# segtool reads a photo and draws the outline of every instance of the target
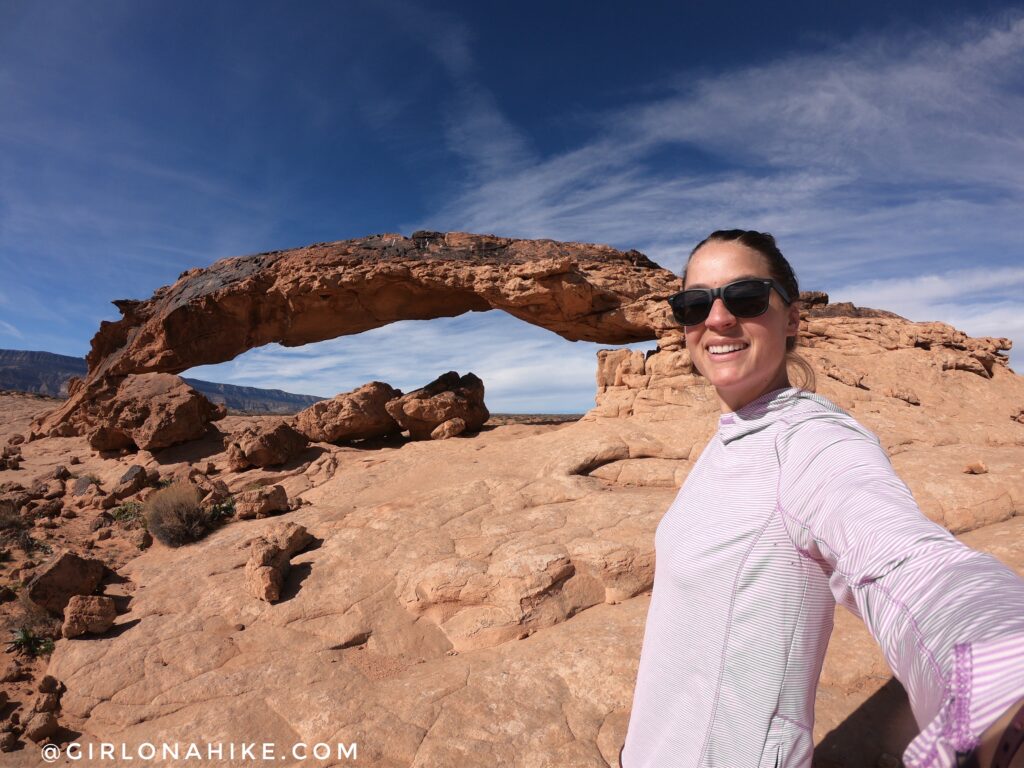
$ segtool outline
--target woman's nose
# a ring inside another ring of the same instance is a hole
[[[715,297],[710,311],[708,317],[705,322],[705,326],[728,326],[736,322],[736,317],[727,309],[723,300],[719,297]]]

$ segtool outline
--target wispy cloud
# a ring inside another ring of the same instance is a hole
[[[693,244],[715,227],[742,226],[774,232],[800,275],[803,288],[827,290],[834,300],[887,309],[914,320],[943,320],[971,334],[1009,337],[1024,346],[1024,303],[1020,299],[1024,235],[1024,142],[1015,128],[1024,120],[1024,103],[1016,85],[1024,71],[1024,18],[1010,17],[988,23],[895,37],[863,38],[823,53],[797,56],[687,81],[683,74],[673,94],[595,117],[592,138],[567,151],[541,159],[474,77],[469,33],[451,20],[433,18],[446,32],[425,39],[451,39],[453,47],[437,51],[463,98],[448,102],[448,145],[470,172],[464,187],[426,218],[407,225],[596,242],[639,248],[677,272]],[[591,406],[597,345],[572,345],[498,312],[481,316],[395,325],[299,351],[266,348],[235,361],[230,381],[265,381],[276,373],[280,388],[330,395],[378,377],[407,390],[450,368],[481,374],[494,410],[582,410]]]
[[[678,272],[692,245],[714,228],[737,226],[774,232],[806,288],[830,291],[866,283],[865,276],[876,277],[877,286],[914,275],[938,273],[937,281],[951,285],[963,264],[984,264],[990,273],[1024,258],[1024,138],[1017,127],[1024,121],[1024,16],[1019,13],[938,29],[862,37],[821,53],[796,55],[750,67],[689,78],[682,72],[672,94],[595,117],[593,137],[568,151],[473,180],[426,220],[453,228],[513,235],[603,242],[642,249],[662,264]],[[909,312],[899,291],[869,290],[858,294],[865,305],[958,324],[964,330],[989,334],[1000,313],[983,314],[987,305],[965,305],[919,294]],[[1019,294],[1004,296],[1005,307],[1024,316]],[[1024,336],[1014,324],[1000,332],[1024,346]]]
[[[24,338],[23,334],[15,326],[8,322],[0,320],[0,335],[10,336],[20,340]]]

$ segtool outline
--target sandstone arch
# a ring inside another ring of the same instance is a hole
[[[117,322],[103,321],[91,344],[86,379],[71,388],[69,401],[33,425],[42,435],[61,424],[70,432],[79,408],[128,374],[178,373],[199,365],[225,362],[248,350],[273,342],[292,347],[368,330],[400,320],[457,316],[466,312],[499,309],[568,339],[620,344],[657,339],[674,326],[663,299],[679,288],[679,277],[635,250],[624,252],[602,245],[419,231],[410,237],[388,234],[220,260],[209,267],[185,271],[173,285],[160,288],[148,300],[114,300],[123,317]]]

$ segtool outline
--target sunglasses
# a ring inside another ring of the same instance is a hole
[[[772,288],[777,291],[788,306],[791,302],[788,292],[779,282],[772,278],[759,278],[757,279],[742,279],[714,289],[704,288],[687,289],[671,296],[667,300],[671,307],[676,321],[685,326],[697,325],[704,322],[710,314],[715,298],[721,298],[729,312],[739,318],[749,318],[758,316],[767,312]]]

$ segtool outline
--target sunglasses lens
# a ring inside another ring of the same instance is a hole
[[[711,304],[706,293],[702,291],[685,291],[673,297],[671,303],[675,319],[682,325],[697,325],[704,321],[710,312]]]
[[[738,317],[753,317],[764,313],[768,309],[771,285],[757,281],[750,280],[737,282],[727,286],[724,292],[724,299],[727,307],[732,314]]]

